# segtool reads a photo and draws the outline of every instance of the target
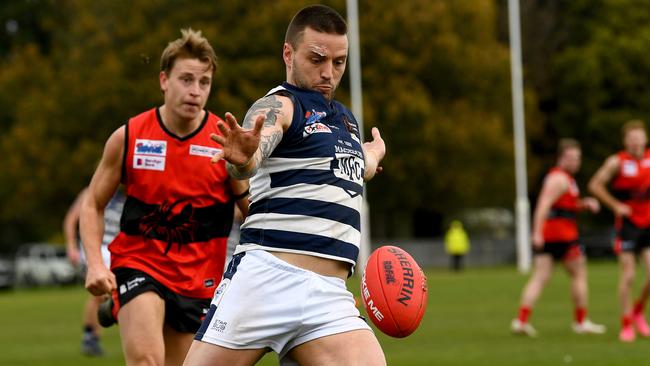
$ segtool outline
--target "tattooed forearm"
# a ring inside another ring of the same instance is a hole
[[[266,116],[264,124],[265,127],[275,125],[277,120],[277,116],[281,114],[282,103],[274,94],[260,99],[252,105],[246,114],[243,123],[243,128],[252,129],[254,125],[255,119],[258,115],[263,114]]]
[[[260,144],[260,149],[262,156],[262,160],[268,158],[281,140],[283,135],[281,131],[274,131],[271,135],[267,136],[262,136]]]
[[[275,131],[267,136],[262,136],[259,148],[248,163],[244,166],[236,166],[228,162],[225,165],[230,176],[236,179],[248,179],[255,175],[263,160],[267,159],[282,139],[283,133],[280,131]]]
[[[236,166],[228,162],[226,162],[226,168],[230,176],[235,179],[247,179],[251,177],[256,173],[257,169],[252,169],[248,171],[241,171],[235,167]]]

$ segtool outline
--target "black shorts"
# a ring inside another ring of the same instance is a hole
[[[633,252],[638,254],[644,249],[650,247],[650,228],[640,228],[635,225],[627,218],[623,218],[622,223],[617,229],[617,235],[614,249],[616,253],[625,252]]]
[[[577,258],[584,254],[584,250],[583,246],[576,241],[572,241],[568,242],[546,242],[542,248],[533,248],[533,252],[535,255],[546,254],[550,254],[555,261],[565,260],[569,260]]]
[[[123,267],[112,269],[116,276],[118,289],[117,294],[120,308],[137,296],[146,292],[152,291],[158,294],[165,302],[165,322],[175,330],[179,332],[194,333],[198,330],[210,306],[211,298],[201,299],[186,297],[175,293],[160,283],[144,272],[129,268]]]

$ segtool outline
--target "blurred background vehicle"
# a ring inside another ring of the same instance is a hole
[[[14,262],[7,258],[0,257],[0,289],[6,289],[14,287]]]
[[[65,249],[62,245],[56,245],[48,243],[28,243],[20,246],[16,252],[15,263],[15,278],[16,286],[33,286],[56,285],[70,284],[76,282],[80,277],[80,272],[67,260]]]

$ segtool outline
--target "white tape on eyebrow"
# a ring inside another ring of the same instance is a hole
[[[308,46],[310,51],[322,57],[326,57],[327,55],[327,48],[323,46],[315,44],[311,44]]]

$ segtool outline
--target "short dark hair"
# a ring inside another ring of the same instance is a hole
[[[577,140],[570,138],[563,138],[559,140],[557,152],[557,156],[560,157],[564,154],[566,150],[573,149],[573,148],[581,150],[581,146],[580,144]]]
[[[294,16],[287,29],[285,37],[285,42],[290,44],[295,48],[300,41],[302,37],[304,30],[308,27],[318,32],[330,34],[334,34],[343,35],[347,34],[347,24],[342,16],[333,9],[324,5],[311,5],[302,9]]]

